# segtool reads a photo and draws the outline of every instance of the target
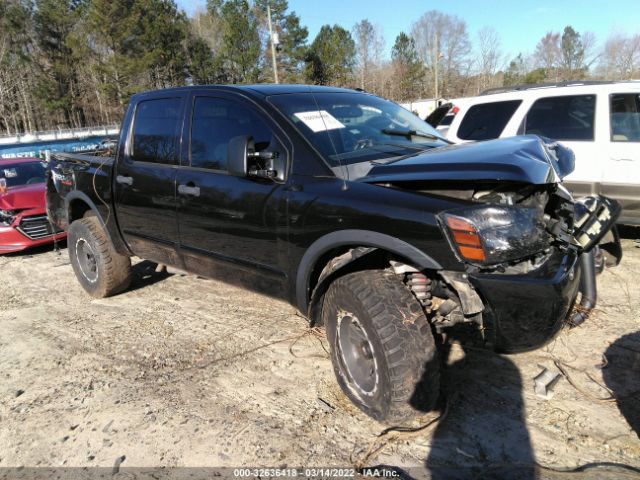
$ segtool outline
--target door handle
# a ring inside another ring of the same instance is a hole
[[[121,184],[125,184],[131,186],[133,183],[133,178],[128,176],[117,175],[116,179],[117,183]]]
[[[196,186],[192,186],[181,184],[178,187],[178,193],[185,195],[188,195],[198,197],[200,196],[200,188]]]

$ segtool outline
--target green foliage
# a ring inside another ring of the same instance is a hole
[[[71,33],[77,21],[81,3],[75,0],[36,0],[34,20],[38,46],[49,61],[40,65],[42,74],[38,77],[38,83],[35,94],[48,111],[62,114],[66,122],[70,123],[74,116],[78,113],[74,107],[73,86],[76,82],[76,65],[68,40]]]
[[[503,82],[505,86],[511,86],[520,84],[524,83],[523,80],[525,73],[525,67],[523,58],[522,54],[518,54],[518,56],[511,61],[507,69],[504,73],[504,77]]]
[[[523,83],[528,84],[536,84],[545,82],[548,76],[548,71],[544,68],[537,68],[527,73],[523,78]]]
[[[335,85],[344,86],[349,84],[352,79],[352,70],[355,60],[355,44],[349,32],[338,25],[323,25],[309,48],[305,60],[306,64],[305,75],[309,82],[321,85]]]
[[[562,65],[566,79],[579,79],[583,77],[586,72],[586,68],[584,64],[585,50],[582,42],[581,35],[570,26],[566,26],[561,38]]]
[[[254,4],[257,12],[261,19],[263,34],[268,40],[267,9],[268,4],[271,10],[272,30],[279,35],[280,43],[277,47],[277,64],[281,83],[289,83],[302,81],[304,62],[307,50],[308,29],[301,25],[299,16],[294,12],[288,12],[288,0],[255,0]],[[269,81],[273,78],[272,63],[269,57],[264,69],[269,71],[262,76]],[[267,40],[265,44],[265,50],[270,49],[270,44]],[[270,52],[265,51],[266,56],[270,56]]]
[[[218,4],[212,13],[218,14],[222,22],[222,45],[220,54],[222,58],[226,79],[230,83],[249,83],[258,81],[261,44],[258,32],[256,17],[247,0],[228,0],[220,5],[220,2],[209,2]]]
[[[426,72],[417,52],[414,39],[402,31],[396,38],[391,54],[395,76],[398,82],[399,99],[403,100],[415,98],[420,94],[423,79]]]

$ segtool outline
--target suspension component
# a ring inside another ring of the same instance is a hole
[[[421,304],[427,311],[431,311],[432,295],[432,285],[431,281],[424,273],[418,272],[407,272],[405,278],[405,282],[415,296]]]

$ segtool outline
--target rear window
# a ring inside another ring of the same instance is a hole
[[[176,151],[178,143],[181,98],[165,98],[163,99],[146,100],[138,103],[134,121],[132,159],[136,161],[141,161],[172,165],[176,163]]]
[[[524,119],[522,131],[526,134],[534,134],[557,140],[589,141],[594,139],[595,95],[576,95],[572,96],[564,96],[541,98],[534,103]]]
[[[640,142],[640,94],[636,93],[621,93],[619,94],[614,94],[610,96],[610,112],[611,134],[611,141],[616,142]]]
[[[457,136],[461,139],[468,140],[481,140],[494,139],[499,137],[512,116],[522,102],[521,100],[506,101],[487,103],[475,105],[469,108],[459,127]]]

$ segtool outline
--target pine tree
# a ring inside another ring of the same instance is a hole
[[[308,29],[301,25],[299,16],[294,12],[288,12],[288,0],[255,0],[255,8],[259,15],[263,36],[267,39],[264,52],[267,59],[265,65],[267,72],[264,76],[269,82],[273,77],[272,64],[270,58],[270,40],[268,36],[267,13],[267,5],[271,8],[272,30],[278,34],[280,43],[277,47],[277,62],[280,80],[285,83],[299,82],[303,75],[304,61],[307,47]]]
[[[352,82],[352,72],[355,61],[355,44],[349,32],[338,25],[323,25],[309,48],[306,58],[305,77],[313,84],[346,86]]]
[[[398,85],[398,99],[403,100],[414,99],[420,95],[422,87],[422,82],[425,74],[425,70],[419,58],[416,48],[415,40],[402,31],[396,38],[391,54],[396,81]]]
[[[218,17],[221,21],[222,35],[222,41],[220,54],[223,68],[225,81],[231,83],[249,83],[258,81],[258,77],[260,70],[259,62],[261,50],[261,46],[256,17],[247,0],[209,0],[208,7],[211,14]]]
[[[82,10],[80,0],[36,0],[34,18],[37,44],[43,56],[47,60],[39,63],[41,70],[38,80],[36,95],[47,110],[58,117],[58,123],[73,126],[79,126],[84,124],[84,116],[82,110],[76,107],[75,90],[77,86],[76,65],[69,43],[70,35]]]

